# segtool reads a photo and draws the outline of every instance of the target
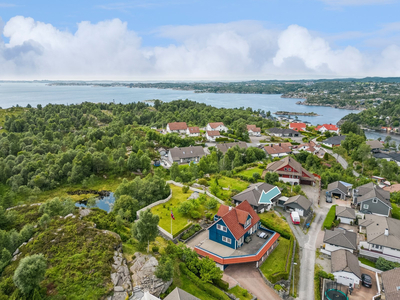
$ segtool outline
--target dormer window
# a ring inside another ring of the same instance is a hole
[[[288,171],[292,171],[292,169],[290,168],[288,168]]]
[[[249,218],[246,222],[244,226],[245,230],[251,223],[251,219]]]

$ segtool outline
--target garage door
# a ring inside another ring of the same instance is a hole
[[[339,275],[337,278],[337,282],[344,285],[349,286],[349,284],[352,284],[354,287],[354,282],[353,278],[352,278],[345,276]]]
[[[296,208],[295,211],[299,213],[300,216],[303,216],[304,210]]]

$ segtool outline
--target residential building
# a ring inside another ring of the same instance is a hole
[[[192,137],[199,136],[200,136],[200,131],[199,127],[188,127],[186,131],[186,133],[187,135]]]
[[[347,196],[351,196],[351,185],[349,186],[342,182],[340,181],[336,181],[331,183],[330,183],[327,188],[326,195],[328,195],[333,198],[346,199]]]
[[[188,146],[190,147],[177,148],[179,147],[171,148],[169,151],[168,156],[168,160],[169,160],[171,164],[175,162],[179,164],[183,164],[192,162],[198,162],[205,153],[203,147],[199,146]]]
[[[279,234],[260,225],[260,218],[247,201],[244,201],[235,207],[221,205],[217,213],[214,218],[214,222],[204,234],[208,234],[208,237],[201,241],[194,249],[201,256],[206,256],[215,261],[218,267],[223,270],[227,265],[243,263],[254,263],[256,268],[259,266],[278,244]]]
[[[248,201],[251,206],[257,213],[261,213],[265,211],[269,211],[277,202],[277,201],[281,195],[281,192],[279,188],[273,185],[266,183],[258,183],[252,184],[249,188],[234,196],[232,198],[236,206],[245,201]]]
[[[200,300],[200,299],[181,289],[177,287],[173,290],[173,291],[164,298],[164,300]]]
[[[347,224],[355,224],[356,218],[355,210],[353,208],[341,206],[336,206],[336,218],[339,219],[340,219],[340,223]]]
[[[207,140],[211,142],[215,142],[217,138],[221,138],[220,132],[218,131],[206,131],[206,136]]]
[[[388,161],[392,161],[396,162],[399,167],[400,165],[400,153],[394,152],[376,152],[372,155],[377,159],[384,159]]]
[[[366,144],[370,146],[371,147],[371,151],[375,153],[380,152],[380,150],[384,148],[383,144],[380,141],[376,140],[369,140],[371,141],[366,141]]]
[[[378,215],[383,216],[389,216],[392,208],[390,201],[390,193],[384,190],[372,182],[371,182],[353,189],[353,203],[359,208],[360,212],[369,213]]]
[[[224,154],[230,149],[236,147],[238,147],[242,149],[247,149],[247,143],[245,142],[240,141],[240,142],[222,143],[220,143],[216,145],[217,149],[223,153]]]
[[[342,136],[333,136],[323,141],[322,140],[322,144],[328,147],[330,147],[332,148],[336,146],[340,146],[342,141],[345,140],[346,136],[344,135],[340,135]]]
[[[356,255],[349,251],[342,249],[331,252],[331,272],[334,276],[337,283],[348,286],[357,287],[358,289],[361,279],[361,271],[358,259]]]
[[[208,123],[206,127],[206,130],[209,131],[222,131],[227,132],[228,130],[228,128],[223,124],[225,123],[219,122],[216,122],[212,123]]]
[[[292,149],[291,143],[277,143],[279,144],[275,144],[265,145],[264,148],[265,152],[273,158],[278,157],[283,157],[288,155],[292,153]]]
[[[257,125],[247,125],[247,128],[249,136],[261,136],[261,128],[257,127],[255,126]]]
[[[376,257],[377,251],[384,258],[390,260],[397,259],[393,261],[399,261],[400,257],[400,220],[381,216],[371,215],[365,215],[365,219],[360,219],[358,222],[360,233],[366,233],[366,241],[360,241],[359,246],[363,250],[362,255],[372,255],[372,257]]]
[[[325,230],[323,242],[325,246],[321,251],[326,254],[331,255],[332,252],[340,249],[344,249],[349,251],[353,253],[353,251],[357,250],[357,233],[343,229],[335,228],[332,230]]]
[[[380,299],[391,300],[399,300],[400,298],[400,268],[397,268],[387,271],[381,273],[382,284],[382,288],[381,295],[382,293],[385,297]]]
[[[174,122],[172,123],[168,123],[166,129],[167,133],[178,133],[182,134],[186,133],[187,127],[187,126],[186,122]]]
[[[276,161],[271,163],[267,166],[266,170],[270,172],[276,172],[279,176],[279,180],[286,182],[289,182],[294,185],[299,184],[312,185],[315,180],[313,175],[301,166],[301,164],[299,163],[290,156],[286,156],[286,157],[280,160],[281,161]]]
[[[311,207],[312,204],[310,200],[305,197],[301,195],[295,195],[297,196],[290,197],[284,204],[285,211],[286,210],[290,210],[298,212],[300,216],[307,216],[312,212]]]
[[[316,127],[316,130],[322,133],[324,133],[328,131],[334,133],[339,134],[339,129],[336,125],[330,124],[324,124]]]
[[[292,129],[279,128],[275,127],[273,128],[268,129],[268,132],[272,135],[279,137],[298,137],[302,135],[298,132]]]
[[[306,129],[306,124],[304,123],[299,122],[289,123],[289,128],[296,131],[305,131]]]

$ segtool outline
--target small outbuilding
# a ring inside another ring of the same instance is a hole
[[[297,195],[297,196],[290,197],[284,204],[285,211],[286,210],[293,210],[299,213],[300,216],[308,216],[311,211],[311,206],[312,204],[310,200],[305,197],[301,195]]]
[[[356,216],[355,211],[353,208],[340,206],[336,206],[336,218],[339,219],[340,219],[340,223],[347,224],[354,224],[356,220]]]
[[[354,287],[358,287],[360,283],[361,277],[361,271],[358,260],[357,256],[349,251],[342,249],[331,252],[331,269],[337,283],[348,286],[351,284],[353,288]]]

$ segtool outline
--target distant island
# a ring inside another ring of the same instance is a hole
[[[294,112],[282,111],[279,111],[275,112],[275,115],[285,115],[302,116],[321,116],[316,113],[312,112]]]

